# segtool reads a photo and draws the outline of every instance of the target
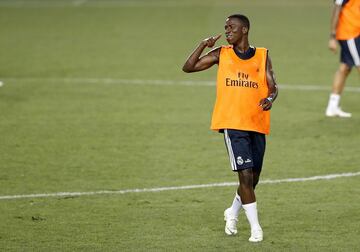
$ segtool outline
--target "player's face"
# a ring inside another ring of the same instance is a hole
[[[226,20],[225,27],[225,32],[226,40],[227,40],[229,44],[235,44],[241,40],[244,34],[244,27],[240,21],[236,18],[229,18]]]

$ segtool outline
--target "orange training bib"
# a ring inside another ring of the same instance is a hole
[[[266,70],[267,48],[256,48],[255,54],[252,58],[244,60],[240,59],[234,51],[232,46],[222,46],[220,53],[219,66],[217,76],[217,81],[216,100],[212,116],[211,129],[215,130],[226,129],[234,129],[252,131],[268,134],[270,129],[270,111],[263,111],[259,105],[260,100],[268,96],[268,88],[266,78]]]
[[[360,0],[350,0],[342,7],[341,12],[339,18],[336,34],[336,39],[341,40],[347,40],[355,38],[360,35]]]

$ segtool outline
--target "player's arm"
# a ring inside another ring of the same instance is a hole
[[[266,76],[268,88],[268,97],[265,98],[260,101],[260,105],[263,109],[265,111],[270,110],[274,101],[276,100],[278,93],[278,87],[276,83],[275,76],[272,66],[272,63],[270,58],[268,55],[266,65]]]
[[[215,64],[219,63],[219,58],[221,47],[218,47],[212,50],[206,54],[202,56],[201,55],[206,47],[208,47],[212,48],[215,44],[215,42],[222,36],[220,35],[212,37],[203,40],[198,46],[191,54],[186,61],[182,69],[183,71],[188,73],[193,72],[201,71],[209,68]]]
[[[342,5],[337,1],[334,6],[330,23],[330,36],[328,44],[328,47],[331,51],[336,52],[337,47],[336,34],[336,29],[338,24],[339,16],[341,11]],[[340,2],[342,2],[341,0]]]

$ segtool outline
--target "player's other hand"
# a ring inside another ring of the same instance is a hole
[[[330,38],[328,43],[328,47],[332,52],[336,53],[337,47],[337,40],[334,38]]]
[[[271,99],[267,98],[264,98],[260,100],[259,106],[265,111],[270,110],[272,106],[272,102]]]
[[[210,37],[203,40],[201,43],[205,46],[210,48],[214,46],[216,42],[221,36],[221,34],[218,34],[220,35]]]

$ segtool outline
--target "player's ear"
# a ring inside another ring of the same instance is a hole
[[[243,26],[242,29],[243,34],[247,34],[249,29],[248,28],[248,27]]]

